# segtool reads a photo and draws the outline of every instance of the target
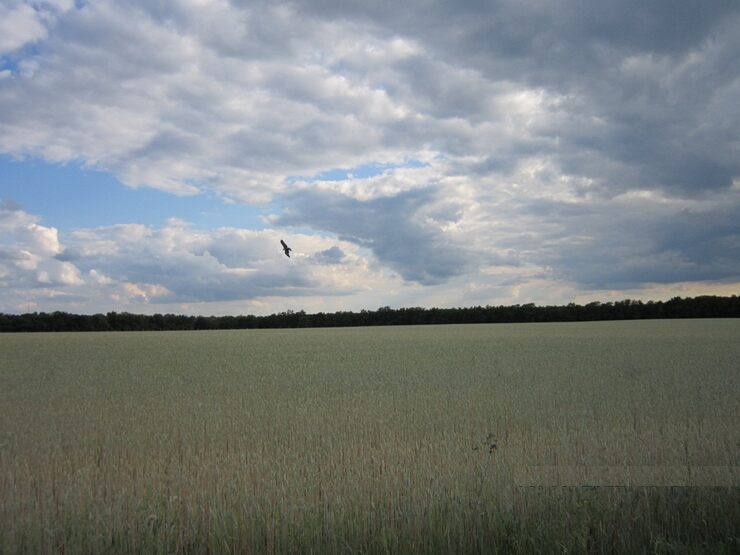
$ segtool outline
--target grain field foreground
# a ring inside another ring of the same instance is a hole
[[[0,335],[0,553],[289,553],[692,552],[739,552],[740,543],[740,320],[653,321],[323,329]]]

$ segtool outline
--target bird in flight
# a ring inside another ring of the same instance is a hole
[[[287,257],[290,257],[290,251],[292,250],[281,238],[280,242],[283,248],[284,252]]]

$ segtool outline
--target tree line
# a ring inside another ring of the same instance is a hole
[[[191,316],[172,314],[134,314],[126,312],[109,312],[105,314],[82,315],[63,312],[36,312],[16,315],[0,313],[0,332],[91,331],[137,331],[288,328],[481,323],[558,322],[674,318],[740,318],[740,297],[734,295],[729,297],[713,296],[702,296],[691,298],[675,297],[667,301],[643,301],[627,299],[615,302],[593,302],[583,305],[573,303],[556,306],[538,306],[532,303],[506,306],[480,306],[461,308],[398,308],[382,307],[376,310],[344,311],[329,313],[320,312],[311,314],[301,311],[287,311],[264,316],[247,315],[233,316]]]

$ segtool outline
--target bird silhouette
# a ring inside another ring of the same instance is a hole
[[[290,251],[292,250],[281,238],[280,242],[283,248],[284,252],[287,257],[290,257]]]

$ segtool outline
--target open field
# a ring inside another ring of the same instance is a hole
[[[246,553],[435,552],[738,552],[740,548],[740,320],[659,320],[622,322],[182,332],[0,335],[0,552],[83,553],[176,552]]]

